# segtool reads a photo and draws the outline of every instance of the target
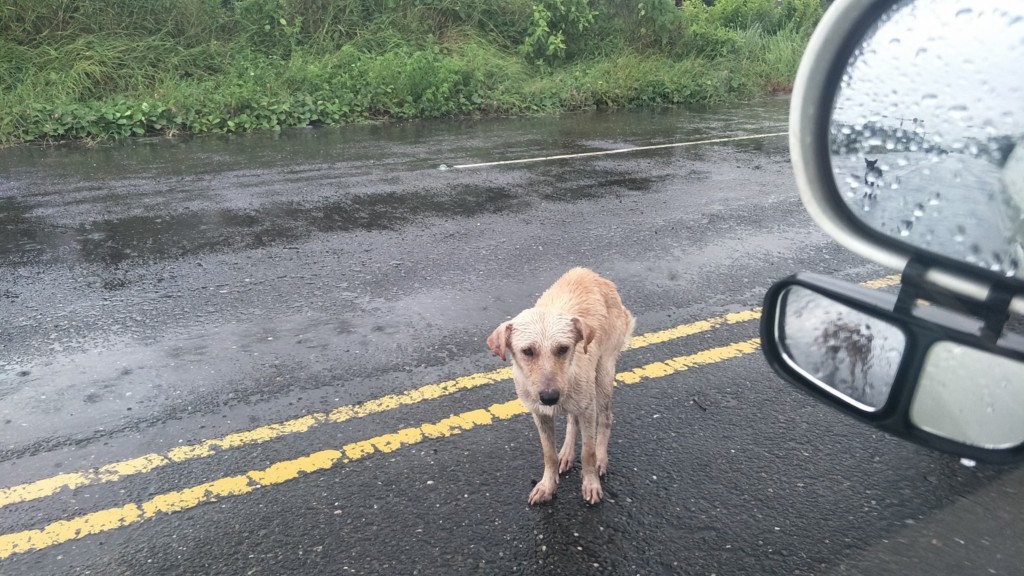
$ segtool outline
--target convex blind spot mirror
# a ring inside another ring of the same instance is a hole
[[[777,373],[814,397],[875,427],[932,448],[981,461],[1008,462],[1024,460],[1024,337],[1007,327],[1024,324],[1024,0],[837,0],[831,4],[811,38],[797,74],[790,110],[790,147],[799,194],[813,220],[842,245],[870,260],[903,273],[898,294],[873,290],[825,276],[801,273],[777,282],[766,294],[761,329],[763,353]]]
[[[1024,443],[1024,364],[989,352],[952,342],[945,341],[936,343],[928,350],[910,408],[910,418],[913,424],[924,431],[958,442],[989,449],[1011,449]],[[978,373],[985,374],[984,378],[977,378]]]
[[[1009,462],[1024,457],[1024,337],[1007,333],[996,341],[985,338],[985,321],[928,302],[914,301],[907,310],[897,294],[881,292],[825,276],[803,272],[775,283],[766,295],[761,328],[763,351],[775,371],[818,399],[889,432],[935,448],[982,461]]]
[[[839,303],[806,287],[794,285],[783,290],[779,296],[779,313],[776,320],[776,337],[788,363],[824,391],[864,411],[874,412],[884,407],[896,378],[897,370],[906,350],[906,337],[898,326]]]

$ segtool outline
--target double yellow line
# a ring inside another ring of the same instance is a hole
[[[429,423],[345,445],[339,450],[324,450],[293,459],[277,462],[269,467],[162,494],[138,504],[133,503],[51,523],[40,529],[0,535],[0,559],[123,527],[164,514],[182,511],[225,497],[246,494],[258,489],[283,483],[305,474],[356,461],[376,453],[388,453],[429,439],[449,437],[476,427],[488,425],[527,413],[518,399],[453,416],[434,423]],[[265,442],[285,436],[306,432],[324,424],[342,422],[449,395],[458,392],[509,379],[512,371],[508,367],[428,385],[409,391],[302,417],[177,448],[162,454],[154,453],[81,472],[68,473],[0,490],[0,507],[47,497],[63,490],[116,481],[172,464],[209,456],[221,451]],[[753,338],[724,346],[641,366],[615,375],[618,383],[635,384],[752,353],[759,348],[759,338]],[[760,318],[760,309],[750,309],[633,337],[630,349],[640,348],[723,327]],[[899,277],[893,276],[863,284],[874,287],[898,284]]]
[[[425,386],[398,394],[385,396],[359,404],[342,406],[325,413],[317,413],[173,449],[163,454],[154,453],[84,471],[62,474],[33,482],[0,489],[0,509],[9,505],[47,497],[66,489],[74,489],[96,484],[118,481],[131,476],[148,472],[172,464],[210,456],[222,451],[266,442],[285,436],[306,432],[325,424],[339,423],[450,395],[459,392],[510,379],[512,369],[505,367],[493,371],[475,374]],[[704,320],[662,331],[633,337],[630,349],[640,348],[710,330],[720,326],[753,320],[760,316],[759,308]]]

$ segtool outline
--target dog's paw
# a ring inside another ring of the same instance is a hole
[[[559,463],[558,469],[559,475],[567,472],[573,468],[575,461],[575,450],[564,450],[559,453],[558,459]]]
[[[557,486],[557,483],[546,483],[542,481],[537,483],[529,494],[528,503],[531,505],[537,504],[549,501],[554,497]]]
[[[583,499],[590,504],[596,504],[602,500],[603,493],[600,481],[598,478],[588,478],[583,479],[582,492]]]

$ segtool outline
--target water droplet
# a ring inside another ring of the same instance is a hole
[[[910,232],[913,227],[913,222],[909,220],[904,220],[899,223],[898,230],[900,236],[903,237],[909,236]]]
[[[438,169],[442,171],[449,170],[450,167],[447,165],[442,163],[442,164],[439,165]]]
[[[934,205],[939,205],[941,201],[941,195],[940,193],[936,193],[931,197],[929,199],[929,205],[936,206]]]
[[[981,248],[979,244],[975,243],[973,243],[970,247],[970,249],[971,253],[975,256],[979,256],[981,252]]]
[[[930,93],[922,96],[921,99],[921,104],[924,105],[932,106],[936,104],[938,100],[938,95]]]
[[[960,17],[965,17],[973,13],[973,10],[970,8],[962,8],[956,12],[955,16],[959,18]]]
[[[968,111],[968,106],[961,104],[960,104],[949,107],[948,112],[951,117],[955,119],[961,119],[966,115]]]
[[[917,50],[915,54],[915,57],[920,57],[924,55],[928,52],[927,48],[922,47]]]
[[[965,240],[965,236],[966,232],[965,227],[959,224],[956,228],[956,232],[953,238],[955,242],[961,243]]]
[[[920,203],[915,205],[913,212],[914,217],[917,218],[924,216],[924,205]]]

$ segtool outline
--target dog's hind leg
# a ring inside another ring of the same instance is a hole
[[[614,383],[614,361],[597,369],[596,394],[597,423],[596,438],[596,466],[598,475],[603,477],[606,473],[608,466],[608,447],[613,420],[612,411],[612,394]]]
[[[577,429],[579,425],[577,416],[570,413],[567,417],[567,423],[565,437],[560,451],[558,455],[559,466],[558,467],[559,474],[566,472],[573,467],[575,460],[575,449]]]
[[[533,416],[540,438],[543,453],[544,465],[544,471],[542,479],[535,485],[528,498],[529,505],[540,503],[550,500],[554,495],[559,481],[558,472],[558,460],[555,450],[555,432],[554,417],[550,415],[539,415],[534,412]]]

